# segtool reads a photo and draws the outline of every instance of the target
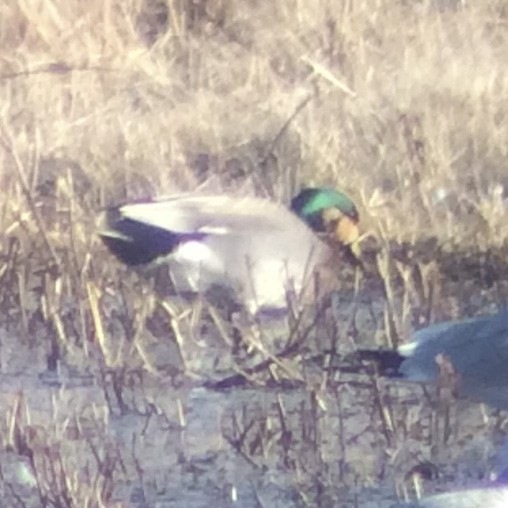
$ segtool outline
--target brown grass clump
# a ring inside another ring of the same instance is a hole
[[[406,340],[412,326],[489,311],[505,304],[508,116],[508,11],[504,2],[331,0],[262,2],[253,0],[20,0],[0,5],[0,372],[4,379],[1,452],[22,472],[13,476],[0,466],[0,490],[18,506],[150,506],[161,497],[173,507],[195,488],[222,505],[244,495],[271,506],[375,506],[408,489],[407,474],[418,462],[437,461],[449,478],[488,470],[491,441],[474,444],[471,437],[487,426],[477,407],[459,417],[453,402],[428,406],[417,389],[390,388],[375,380],[338,379],[324,368],[302,367],[300,354]],[[280,357],[263,347],[273,339],[269,331],[253,327],[243,330],[247,345],[239,345],[238,330],[216,309],[160,299],[149,283],[118,266],[95,237],[95,215],[101,207],[124,200],[203,188],[219,192],[243,192],[285,201],[302,185],[334,185],[350,193],[361,209],[364,229],[376,239],[369,275],[348,284],[335,303],[335,320],[294,322]],[[246,396],[192,393],[204,379],[240,373],[258,387]],[[77,378],[92,391],[68,400],[63,389],[37,396],[44,385],[33,380],[47,368],[69,387]],[[259,395],[266,388],[251,360],[261,353],[280,392]],[[484,436],[505,423],[491,419]],[[129,429],[110,431],[116,417]]]

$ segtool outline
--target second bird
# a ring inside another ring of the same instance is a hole
[[[382,375],[418,382],[436,382],[443,374],[449,376],[458,394],[490,405],[499,409],[508,409],[508,310],[503,310],[494,315],[440,323],[421,329],[415,333],[412,341],[401,346],[396,350],[360,350],[355,353],[362,360],[374,361]]]

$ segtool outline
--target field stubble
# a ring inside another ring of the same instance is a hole
[[[428,491],[475,484],[491,471],[493,447],[505,425],[504,418],[475,405],[424,395],[420,387],[403,387],[365,377],[338,375],[301,360],[326,350],[348,352],[358,344],[394,344],[407,339],[412,328],[436,321],[492,311],[506,304],[506,236],[508,65],[507,4],[499,0],[482,2],[285,0],[278,2],[204,0],[142,1],[21,0],[0,5],[0,193],[0,298],[1,431],[0,491],[7,506],[196,506],[311,506],[384,507],[397,496],[413,495],[415,471],[422,464],[438,464],[439,478],[428,483]],[[300,185],[334,185],[349,192],[361,210],[362,225],[377,245],[368,275],[346,273],[332,312],[291,322],[274,340],[269,329],[247,327],[239,334],[217,309],[158,297],[150,283],[116,265],[95,237],[95,215],[101,207],[121,201],[196,189],[257,195],[286,202]],[[224,393],[201,389],[200,384],[240,372],[252,379],[249,387]],[[270,365],[269,375],[254,369],[260,355]]]

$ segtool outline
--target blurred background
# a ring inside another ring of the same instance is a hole
[[[210,308],[195,323],[187,304],[163,300],[151,283],[117,264],[96,237],[96,215],[107,205],[173,193],[195,191],[253,195],[286,203],[304,185],[329,185],[347,192],[359,207],[363,232],[376,243],[377,255],[372,273],[347,279],[337,297],[334,313],[318,325],[281,332],[317,349],[354,349],[357,343],[384,346],[408,340],[411,330],[434,322],[490,313],[506,305],[506,237],[508,122],[508,3],[504,0],[473,2],[446,0],[278,0],[18,0],[0,4],[0,480],[1,506],[107,507],[254,506],[386,507],[398,499],[487,483],[495,472],[495,450],[506,428],[506,416],[470,402],[445,400],[421,388],[325,371],[322,364],[303,368],[300,356],[283,357],[290,386],[257,381],[253,386],[224,392],[202,389],[202,381],[238,371],[238,354],[232,353],[236,331]],[[249,330],[259,338],[272,331]]]

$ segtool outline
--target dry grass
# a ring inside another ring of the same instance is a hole
[[[478,2],[442,1],[331,0],[262,2],[255,0],[89,0],[20,0],[0,5],[0,327],[4,331],[0,358],[3,373],[36,373],[58,365],[90,373],[103,392],[102,404],[110,416],[133,413],[185,426],[185,403],[173,391],[172,410],[165,410],[162,389],[149,396],[144,386],[169,382],[172,390],[209,357],[210,344],[203,348],[196,328],[213,327],[214,347],[234,346],[231,325],[211,311],[197,327],[187,309],[159,301],[148,285],[119,268],[94,237],[95,214],[102,206],[123,200],[204,187],[216,191],[251,193],[286,201],[300,185],[331,184],[349,192],[361,208],[364,228],[374,233],[382,250],[377,259],[375,279],[360,298],[341,307],[350,324],[329,324],[305,332],[305,339],[338,348],[354,344],[405,340],[412,325],[473,314],[506,304],[507,288],[499,274],[505,274],[508,112],[508,7],[503,0]],[[322,374],[295,374],[312,395],[289,413],[280,397],[268,407],[235,409],[222,431],[230,447],[258,471],[273,467],[298,494],[295,506],[331,506],[346,498],[344,506],[363,506],[376,495],[351,496],[351,485],[400,487],[409,463],[430,458],[449,464],[476,450],[442,447],[442,442],[461,444],[484,425],[476,412],[467,428],[453,428],[454,417],[442,410],[394,403],[385,386],[346,387]],[[2,491],[19,506],[120,506],[118,486],[135,476],[142,486],[144,465],[132,447],[127,454],[108,434],[102,415],[87,414],[93,438],[79,431],[72,439],[56,424],[35,432],[29,414],[49,414],[25,402],[22,395],[5,394],[4,447],[25,458],[37,486],[36,501],[20,498],[2,470]],[[207,369],[230,371],[234,362],[216,353]],[[356,436],[346,421],[349,413],[365,424]],[[71,462],[72,440],[80,442],[82,462]],[[252,344],[263,344],[263,330],[252,330]],[[290,360],[279,368],[286,374],[296,371]],[[487,450],[475,459],[487,468]],[[187,351],[185,343],[195,339],[199,347]],[[441,441],[424,433],[437,428]],[[64,426],[79,417],[63,416]],[[489,419],[492,431],[502,424]],[[86,481],[76,481],[86,468]],[[161,345],[161,337],[174,337]],[[351,409],[362,398],[364,405]]]

